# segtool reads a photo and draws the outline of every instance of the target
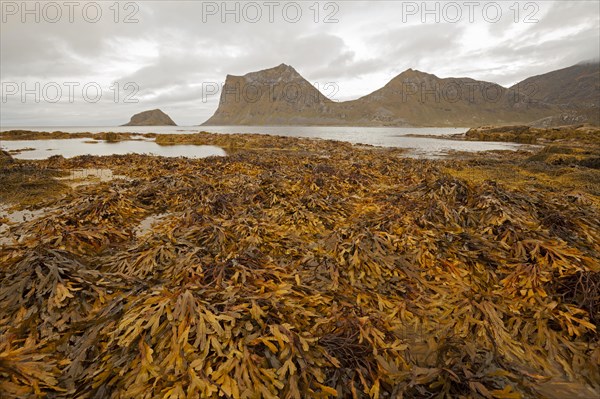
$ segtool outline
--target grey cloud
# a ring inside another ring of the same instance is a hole
[[[539,24],[515,24],[508,14],[497,24],[478,21],[475,25],[485,28],[496,41],[491,46],[484,43],[474,50],[465,44],[472,40],[469,23],[402,23],[401,18],[401,2],[339,2],[338,23],[331,24],[315,23],[309,9],[313,2],[302,2],[303,16],[298,23],[287,23],[276,13],[276,24],[263,21],[252,25],[246,21],[222,23],[219,16],[212,16],[202,22],[202,2],[180,1],[139,1],[138,24],[114,24],[107,8],[112,2],[103,3],[105,14],[101,22],[92,25],[78,18],[75,23],[20,23],[16,18],[0,25],[0,75],[1,81],[20,80],[30,82],[60,81],[137,83],[140,88],[138,104],[113,103],[108,95],[95,105],[82,102],[53,104],[45,103],[35,104],[10,101],[2,105],[1,124],[55,124],[88,125],[124,123],[133,112],[158,107],[169,113],[179,124],[198,124],[210,116],[216,107],[219,95],[203,100],[202,83],[222,83],[227,73],[238,75],[284,63],[292,65],[311,82],[343,81],[344,93],[370,92],[407,68],[415,68],[442,76],[467,76],[509,85],[529,76],[572,65],[582,60],[600,57],[600,3],[587,1],[540,2]]]

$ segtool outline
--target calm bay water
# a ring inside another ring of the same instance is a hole
[[[193,158],[200,158],[212,156],[225,156],[226,152],[221,147],[211,146],[175,145],[161,146],[152,141],[140,140],[125,141],[112,143],[100,141],[94,144],[85,142],[91,139],[63,139],[59,140],[33,140],[11,141],[5,140],[1,142],[1,147],[6,150],[18,150],[28,148],[34,148],[14,155],[17,159],[44,159],[54,155],[61,155],[67,158],[83,155],[93,155],[97,156],[110,155],[122,155],[131,153],[156,155],[168,157],[176,157],[183,156]]]
[[[409,135],[437,136],[464,133],[468,128],[397,128],[375,127],[325,127],[303,126],[195,126],[188,127],[174,126],[148,127],[112,127],[108,126],[94,127],[51,127],[47,126],[29,127],[10,127],[2,126],[0,132],[14,129],[39,131],[88,132],[92,133],[107,132],[155,133],[160,134],[189,134],[205,131],[224,134],[239,133],[254,133],[298,137],[319,138],[374,145],[378,146],[406,148],[411,150],[408,155],[419,157],[439,157],[450,151],[516,150],[524,147],[522,145],[510,143],[459,141],[426,137],[413,137]],[[171,146],[160,146],[151,141],[138,140],[115,143],[106,143],[101,141],[97,144],[88,144],[86,139],[69,140],[2,141],[0,145],[8,151],[30,147],[36,150],[23,152],[14,156],[21,159],[42,159],[54,155],[61,155],[68,157],[87,154],[94,155],[102,155],[136,153],[145,153],[166,156],[204,157],[214,155],[225,155],[224,151],[218,147],[181,145]]]

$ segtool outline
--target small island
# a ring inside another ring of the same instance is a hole
[[[159,109],[155,109],[146,111],[133,115],[128,123],[121,126],[177,126],[175,122],[165,113]]]

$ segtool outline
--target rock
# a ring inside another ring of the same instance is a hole
[[[155,110],[150,110],[139,113],[132,116],[130,122],[121,126],[177,126],[176,124],[169,116],[159,109],[153,109]]]
[[[7,152],[3,150],[0,150],[0,166],[3,166],[14,163],[14,160],[12,156]]]
[[[588,121],[588,118],[575,112],[570,112],[551,116],[534,121],[529,123],[530,126],[538,128],[546,128],[564,126],[579,125]]]

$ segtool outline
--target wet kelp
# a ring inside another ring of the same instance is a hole
[[[600,389],[597,292],[600,252],[600,212],[588,194],[515,187],[492,181],[476,182],[451,174],[469,162],[403,159],[399,151],[357,147],[342,143],[264,137],[250,137],[261,150],[243,149],[228,157],[193,160],[142,156],[84,157],[46,161],[56,167],[103,167],[129,178],[82,187],[60,199],[47,216],[12,228],[20,240],[2,248],[0,275],[0,392],[7,397],[167,398],[210,397],[243,398],[370,397],[374,398],[423,397],[523,398],[565,394],[552,383],[567,384],[576,394],[592,396]],[[153,228],[140,235],[134,232],[143,219],[160,214]]]
[[[61,198],[66,191],[68,191],[68,186],[56,179],[63,175],[62,171],[32,166],[15,161],[7,151],[0,150],[0,203],[7,204],[18,204],[22,206],[35,206],[42,201]]]
[[[525,125],[518,126],[486,126],[469,129],[465,134],[456,135],[457,138],[461,138],[472,141],[488,141],[511,142],[527,144],[544,144],[560,142],[569,142],[577,145],[586,144],[590,144],[597,146],[600,139],[600,127],[589,125],[580,125],[566,126],[551,128],[537,128]]]

